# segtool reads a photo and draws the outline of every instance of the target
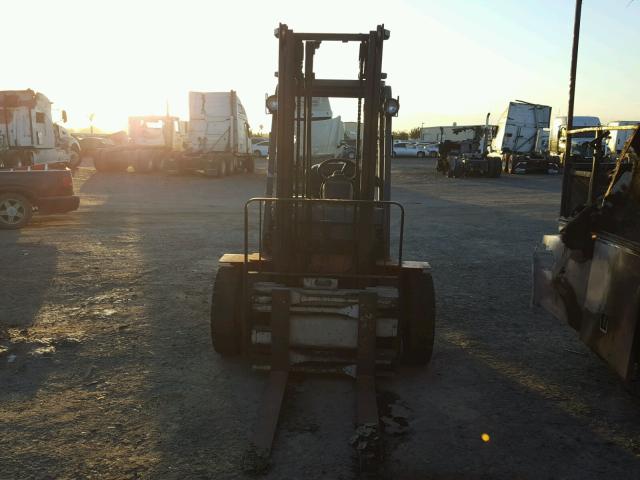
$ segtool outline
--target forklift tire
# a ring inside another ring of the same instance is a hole
[[[412,365],[427,365],[432,357],[435,331],[435,295],[433,281],[430,273],[422,271],[408,271],[404,281],[404,319],[402,337],[403,349],[402,354],[403,362]]]
[[[210,322],[212,343],[216,352],[223,356],[233,356],[240,353],[240,324],[239,320],[241,291],[241,269],[230,265],[221,265],[217,272],[213,290]]]

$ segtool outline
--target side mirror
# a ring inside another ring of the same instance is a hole
[[[66,123],[68,118],[67,115],[67,114],[66,110],[62,110],[62,119],[64,123]]]

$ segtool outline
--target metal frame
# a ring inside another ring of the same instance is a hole
[[[353,271],[330,273],[331,277],[348,277],[357,285],[353,292],[358,292],[357,379],[357,423],[377,430],[379,422],[375,395],[376,325],[377,294],[364,289],[383,277],[376,265],[374,229],[374,209],[381,206],[384,214],[382,255],[384,263],[388,260],[390,240],[390,207],[400,208],[400,229],[397,278],[402,267],[402,246],[404,238],[404,209],[400,203],[390,201],[391,116],[385,112],[384,102],[391,97],[391,90],[384,82],[386,76],[381,72],[383,44],[390,34],[382,25],[366,34],[296,33],[281,23],[274,33],[279,42],[277,109],[273,114],[267,185],[267,197],[249,199],[244,208],[245,221],[242,286],[243,311],[242,326],[243,343],[248,340],[249,286],[250,264],[258,265],[260,274],[288,279],[286,285],[292,285],[303,276],[323,276],[309,267],[301,272],[292,258],[302,251],[294,240],[299,222],[311,222],[311,216],[304,215],[317,205],[353,207],[352,237],[355,258]],[[362,143],[358,141],[352,199],[314,198],[310,181],[312,173],[312,98],[320,96],[358,99],[358,121],[362,106],[363,124]],[[274,437],[289,370],[289,306],[292,289],[278,287],[271,296],[271,372],[260,414],[252,439],[252,445],[262,457],[269,455]],[[358,77],[354,79],[316,79],[314,71],[314,57],[322,42],[360,43]],[[258,262],[250,262],[249,247],[249,206],[259,203],[259,241]],[[263,255],[263,228],[271,233],[272,244],[267,260]],[[304,104],[304,118],[300,120],[300,104]],[[296,143],[303,133],[302,145]]]
[[[592,127],[567,130],[567,137],[570,141],[571,135],[583,133],[595,133],[595,138],[592,142],[593,154],[591,162],[578,162],[567,153],[564,174],[561,201],[561,218],[566,219],[572,217],[574,204],[572,196],[572,185],[576,177],[589,178],[589,184],[586,205],[594,205],[599,194],[605,197],[609,195],[612,186],[618,178],[624,159],[631,147],[635,152],[640,152],[640,126],[635,125],[628,126]],[[635,130],[625,145],[622,152],[616,161],[606,161],[602,145],[604,141],[608,136],[609,132],[616,130]],[[604,176],[603,167],[608,172],[614,170],[613,179]],[[572,149],[569,142],[568,149]]]

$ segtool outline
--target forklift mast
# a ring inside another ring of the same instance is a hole
[[[367,34],[295,33],[283,23],[274,33],[279,41],[279,57],[277,94],[267,99],[267,108],[273,114],[270,156],[270,171],[275,172],[275,189],[268,187],[267,195],[281,200],[292,199],[291,203],[283,201],[274,206],[273,221],[268,223],[272,239],[272,257],[277,271],[286,272],[301,269],[295,262],[300,237],[294,232],[299,214],[299,199],[331,199],[352,201],[355,206],[354,230],[358,238],[352,239],[357,243],[356,262],[360,274],[367,270],[375,257],[376,237],[373,231],[375,208],[373,202],[389,201],[390,197],[391,118],[397,114],[399,102],[391,97],[391,88],[385,85],[385,74],[381,72],[383,44],[390,34],[382,25]],[[312,157],[312,103],[314,97],[354,98],[358,100],[358,120],[355,161],[334,159],[314,165]],[[314,72],[314,57],[323,42],[359,42],[359,52],[357,77],[353,79],[317,79]],[[389,241],[388,212],[384,212],[382,243],[388,248]],[[327,188],[327,183],[341,182],[346,188]],[[327,178],[325,166],[331,173],[331,178]],[[341,172],[335,169],[342,164]]]

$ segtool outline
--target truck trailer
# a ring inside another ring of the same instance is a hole
[[[613,158],[617,158],[620,155],[627,140],[630,136],[633,130],[621,130],[613,129],[609,131],[609,137],[607,141],[607,146],[610,154]],[[607,123],[607,127],[616,127],[627,126],[640,125],[640,121],[615,121]]]
[[[547,156],[546,149],[549,135],[548,131],[552,107],[518,100],[509,103],[508,107],[499,119],[497,133],[490,143],[488,156],[499,159],[504,173],[519,173],[538,172],[557,173],[559,169],[559,164]]]
[[[75,168],[80,160],[80,147],[78,142],[69,134],[65,128],[53,122],[52,117],[51,101],[43,94],[30,89],[22,90],[0,91],[0,168],[64,168],[68,167]],[[66,123],[67,116],[66,111],[62,110],[62,120]]]
[[[176,160],[178,169],[184,171],[195,171],[211,175],[222,176],[243,170],[247,172],[253,172],[254,164],[249,123],[246,112],[236,92],[232,90],[228,92],[189,92],[189,125],[184,152]]]

